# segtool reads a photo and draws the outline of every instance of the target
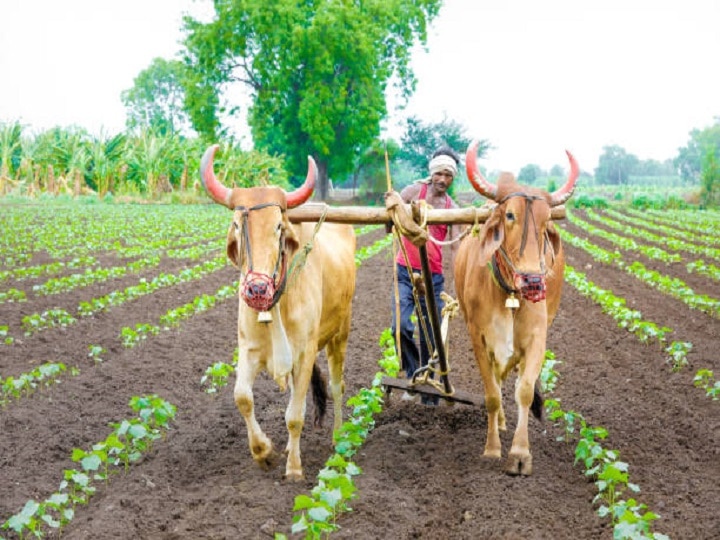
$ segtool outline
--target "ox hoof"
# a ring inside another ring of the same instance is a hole
[[[278,454],[271,447],[259,455],[253,455],[253,457],[258,466],[265,471],[275,468],[278,464],[279,458]]]
[[[299,482],[304,480],[304,475],[302,469],[296,470],[291,471],[287,469],[285,475],[286,480],[293,482]]]
[[[522,475],[523,476],[528,476],[532,474],[532,455],[526,455],[510,454],[505,464],[504,471],[508,474],[514,476]]]

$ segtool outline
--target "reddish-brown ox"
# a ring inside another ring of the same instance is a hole
[[[470,235],[460,244],[454,267],[455,287],[483,381],[488,419],[488,429],[484,456],[500,458],[502,454],[499,430],[506,430],[506,420],[502,404],[502,384],[512,370],[518,372],[514,396],[518,407],[518,421],[505,469],[510,474],[531,475],[532,459],[529,446],[528,430],[529,410],[540,419],[542,411],[542,399],[535,386],[543,363],[547,331],[559,307],[564,269],[564,258],[560,238],[551,220],[551,208],[565,202],[572,194],[579,172],[577,162],[569,152],[570,173],[565,185],[553,193],[519,185],[511,173],[502,173],[496,186],[485,179],[477,167],[477,142],[473,142],[467,150],[466,165],[468,178],[477,192],[497,203],[478,235]]]
[[[315,162],[310,157],[308,174],[304,185],[289,194],[279,187],[227,188],[216,179],[213,170],[213,159],[218,147],[214,145],[205,152],[201,164],[201,177],[206,190],[215,201],[233,210],[233,219],[227,237],[227,256],[241,272],[241,280],[238,322],[238,342],[239,350],[234,397],[236,405],[246,422],[250,449],[254,459],[262,468],[269,468],[276,455],[270,440],[260,427],[254,413],[253,383],[259,371],[265,369],[283,390],[289,385],[290,399],[285,416],[288,431],[286,477],[295,480],[303,478],[299,442],[304,423],[306,396],[311,380],[316,407],[316,424],[320,423],[325,408],[326,386],[315,363],[318,352],[326,347],[334,408],[334,428],[338,429],[342,422],[343,369],[351,318],[351,304],[355,286],[355,236],[352,226],[324,223],[316,230],[316,223],[290,224],[286,210],[304,203],[312,194],[317,174]]]

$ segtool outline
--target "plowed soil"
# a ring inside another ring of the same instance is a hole
[[[283,479],[284,464],[267,472],[255,466],[248,449],[245,425],[232,400],[232,382],[214,395],[205,394],[199,382],[207,366],[217,361],[230,362],[236,343],[237,299],[229,300],[128,350],[119,343],[120,328],[142,322],[156,324],[161,315],[203,293],[212,294],[238,277],[231,266],[198,281],[168,288],[68,326],[23,337],[20,325],[21,315],[61,307],[73,313],[79,302],[137,283],[138,275],[47,297],[29,293],[39,280],[1,283],[3,291],[13,287],[29,292],[27,303],[0,303],[0,324],[8,324],[16,343],[0,347],[0,376],[15,376],[49,360],[80,368],[79,375],[64,374],[61,383],[10,403],[0,411],[0,522],[21,510],[28,499],[43,500],[59,488],[64,469],[79,467],[70,458],[73,447],[86,449],[109,435],[109,423],[133,416],[127,402],[132,396],[154,393],[177,406],[178,414],[166,438],[139,462],[113,476],[76,514],[61,536],[66,539],[263,539],[281,531],[289,536],[295,495],[309,492],[330,453],[330,420],[321,431],[305,426],[301,446],[306,479],[298,484]],[[661,345],[640,342],[567,284],[547,345],[559,360],[560,379],[554,394],[564,409],[580,412],[591,425],[605,427],[610,433],[603,446],[618,450],[640,492],[631,495],[661,516],[653,529],[677,539],[720,538],[720,405],[692,385],[693,374],[702,367],[720,374],[720,322],[639,282],[618,268],[595,263],[586,253],[566,245],[567,263],[641,312],[643,319],[673,329],[669,341],[691,341],[690,366],[672,374]],[[356,480],[358,496],[338,519],[341,530],[332,537],[372,539],[612,539],[610,522],[596,514],[596,487],[574,463],[574,444],[556,440],[562,433],[550,420],[530,420],[530,434],[534,468],[531,477],[509,477],[502,472],[502,462],[482,457],[487,422],[483,406],[429,406],[399,400],[397,391],[390,396],[371,434],[354,461],[364,470]],[[390,323],[391,257],[388,251],[366,261],[359,267],[346,369],[347,397],[371,383],[380,355],[378,336]],[[483,388],[460,315],[450,323],[451,380],[455,387],[483,398]],[[285,445],[284,410],[288,397],[264,374],[255,383],[257,419],[279,449]],[[684,280],[699,293],[720,296],[718,283],[686,272],[683,264],[661,265],[628,252],[622,256]],[[516,417],[511,380],[504,389],[509,431],[503,434],[503,451],[508,452]],[[143,273],[149,278],[161,272],[177,272],[184,263],[164,258],[160,267]],[[105,346],[104,361],[96,366],[88,356],[88,343]],[[385,234],[381,230],[359,237],[358,246],[370,244]],[[579,237],[587,235],[564,220],[560,225]],[[218,231],[218,247],[223,247],[224,231]],[[448,290],[454,292],[450,271]]]

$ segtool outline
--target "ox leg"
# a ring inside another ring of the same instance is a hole
[[[484,343],[474,345],[474,350],[478,351],[476,355],[476,361],[479,367],[485,391],[485,403],[487,411],[488,420],[487,437],[483,455],[487,457],[497,458],[501,458],[501,443],[499,433],[502,419],[502,427],[504,430],[505,420],[502,405],[501,387],[496,378],[492,365],[494,361],[494,356],[491,352],[486,350]]]
[[[333,430],[333,434],[342,426],[342,408],[345,385],[343,378],[344,366],[348,336],[346,331],[345,335],[338,336],[331,340],[327,345],[328,367],[330,378],[330,387],[333,400],[334,419]]]
[[[528,429],[530,407],[533,401],[535,393],[535,384],[540,372],[543,356],[536,353],[527,358],[516,382],[515,397],[518,409],[518,421],[511,447],[505,466],[505,470],[508,474],[528,476],[532,473],[532,456],[530,452]]]
[[[243,417],[247,426],[249,447],[253,458],[260,467],[266,470],[273,466],[276,460],[276,454],[273,450],[272,443],[262,430],[256,419],[254,412],[254,401],[252,386],[259,369],[259,362],[251,357],[248,351],[241,351],[236,371],[236,381],[234,389],[234,399],[236,406]]]
[[[304,478],[300,454],[300,439],[303,428],[306,409],[306,397],[312,372],[312,364],[315,360],[316,350],[311,353],[304,353],[295,367],[292,374],[291,396],[285,416],[288,433],[286,472],[285,476],[289,480],[298,481]]]

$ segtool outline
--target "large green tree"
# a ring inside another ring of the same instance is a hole
[[[319,0],[299,2],[295,0],[214,0],[215,19],[207,24],[186,17],[185,59],[191,73],[186,90],[186,106],[196,130],[208,141],[223,136],[222,116],[233,112],[225,102],[230,88],[237,83],[245,84],[251,98],[248,119],[255,146],[274,154],[286,154],[286,166],[292,174],[302,178],[307,168],[307,155],[313,155],[320,169],[320,198],[327,198],[328,176],[341,177],[352,171],[359,153],[370,147],[380,134],[380,123],[387,113],[385,95],[389,81],[394,81],[402,97],[407,99],[414,90],[416,81],[410,63],[412,47],[417,43],[425,44],[428,24],[437,16],[442,0]]]
[[[166,60],[162,58],[155,58],[148,68],[140,72],[134,80],[133,87],[122,92],[121,99],[126,108],[126,124],[129,129],[141,131],[146,128],[160,135],[171,135],[187,132],[190,127],[189,117],[184,110],[185,96],[185,64],[178,60]]]

